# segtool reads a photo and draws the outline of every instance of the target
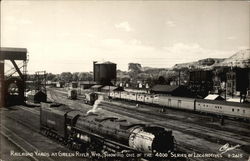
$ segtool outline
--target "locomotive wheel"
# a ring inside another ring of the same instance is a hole
[[[44,129],[40,129],[41,134],[44,135],[45,135],[45,130]]]
[[[66,146],[68,149],[72,149],[72,143],[70,142],[66,144]]]
[[[87,146],[83,144],[80,144],[80,147],[79,152],[82,153],[87,152]]]
[[[45,136],[47,136],[48,138],[49,134],[49,133],[46,129],[45,132]]]

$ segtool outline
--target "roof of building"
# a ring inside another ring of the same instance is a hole
[[[151,90],[151,91],[160,92],[165,92],[170,93],[177,89],[179,86],[173,85],[175,86],[167,85],[156,85],[152,87]]]
[[[147,91],[142,89],[136,89],[128,88],[123,89],[128,92],[141,93],[147,93]]]
[[[102,85],[94,85],[90,88],[92,89],[96,89],[101,88],[104,86]]]
[[[220,95],[214,94],[209,94],[208,96],[203,99],[210,100],[223,99]]]
[[[120,87],[112,86],[105,86],[101,89],[104,90],[108,90],[112,91],[115,90],[120,89]]]
[[[99,61],[94,64],[115,64],[115,63],[108,61]]]
[[[25,48],[20,48],[6,47],[1,47],[0,50],[2,52],[22,52],[27,53],[27,49]]]
[[[199,102],[212,104],[225,105],[237,107],[244,107],[249,108],[250,106],[250,104],[248,103],[243,103],[233,102],[225,101],[211,100],[200,99],[196,99],[197,103],[199,103]]]
[[[232,102],[236,102],[240,103],[240,97],[233,97],[235,98],[231,98],[227,99],[227,101]]]
[[[27,49],[25,48],[13,48],[5,47],[1,47],[0,50],[0,59],[3,60],[12,60],[10,59],[17,60],[26,60],[27,58]]]
[[[80,81],[79,84],[94,84],[92,85],[97,84],[97,82],[91,81]]]

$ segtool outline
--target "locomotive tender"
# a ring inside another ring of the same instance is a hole
[[[113,91],[110,93],[110,97],[118,99],[120,99],[139,102],[142,103],[152,104],[167,107],[178,109],[182,109],[186,110],[212,114],[221,116],[225,116],[229,117],[238,118],[246,120],[250,120],[250,104],[240,103],[235,102],[217,101],[213,100],[195,99],[191,98],[179,97],[165,95],[155,94],[151,94],[139,93],[123,91]]]
[[[154,126],[150,126],[146,124],[136,123],[131,123],[126,120],[113,117],[101,116],[97,114],[92,113],[87,115],[78,110],[74,110],[65,105],[52,103],[41,103],[40,114],[40,130],[43,134],[54,137],[64,143],[68,146],[82,152],[89,151],[87,150],[100,152],[104,150],[104,151],[114,153],[126,151],[130,152],[143,153],[152,153],[152,154],[157,152],[166,153],[170,152],[174,150],[174,138],[171,131],[165,129],[161,127]]]

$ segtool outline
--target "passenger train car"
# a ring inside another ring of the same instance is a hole
[[[197,99],[196,102],[196,111],[197,111],[216,114],[239,118],[246,119],[250,120],[250,104],[246,104],[233,102],[219,101],[199,99]]]
[[[155,94],[151,94],[139,93],[123,91],[112,91],[110,94],[111,97],[116,99],[120,99],[139,102],[140,103],[152,104],[167,107],[178,109],[182,109],[187,110],[199,112],[213,114],[221,116],[225,116],[244,119],[245,120],[250,120],[250,104],[245,103],[241,103],[222,101],[211,100],[197,99],[181,97],[177,97],[165,95]]]

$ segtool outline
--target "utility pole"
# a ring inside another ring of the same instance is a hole
[[[181,79],[180,81],[181,77],[180,79],[181,75],[181,71],[179,69],[179,82],[178,83],[180,87],[180,85]]]

